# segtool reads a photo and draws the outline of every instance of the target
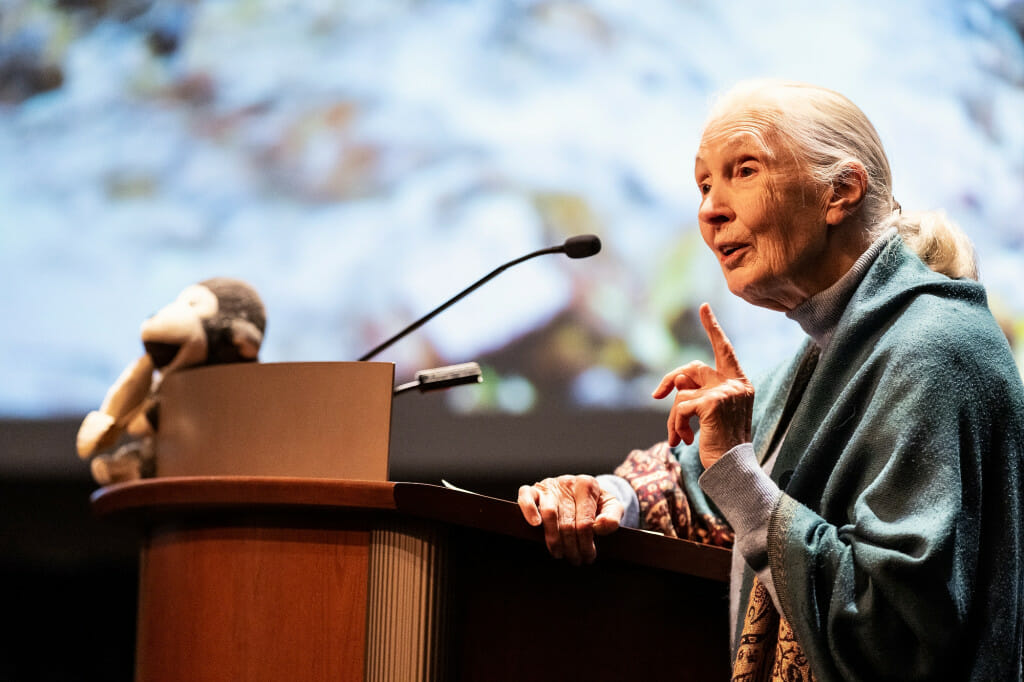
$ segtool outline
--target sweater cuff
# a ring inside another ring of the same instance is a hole
[[[632,486],[625,478],[609,474],[595,476],[600,486],[607,491],[612,493],[624,507],[624,513],[620,523],[620,527],[635,528],[640,528],[639,509],[639,502],[636,494]]]
[[[747,547],[740,539],[766,538],[769,519],[782,494],[776,483],[758,466],[752,444],[747,442],[732,448],[702,474],[698,481],[701,488],[714,502],[736,533],[738,547],[756,571],[758,564],[766,560],[766,548],[762,541],[756,542],[757,547]]]

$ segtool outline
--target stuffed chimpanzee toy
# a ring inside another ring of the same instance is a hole
[[[160,381],[170,373],[181,369],[203,365],[257,361],[266,326],[265,308],[257,292],[246,282],[228,278],[212,278],[185,288],[176,299],[142,324],[141,337],[146,353],[124,370],[108,392],[99,410],[90,412],[83,421],[77,435],[77,452],[82,459],[92,458],[91,469],[94,480],[101,485],[151,476],[155,473],[155,454],[152,436],[158,425],[158,390]],[[114,446],[125,432],[137,439],[108,454],[97,454]]]

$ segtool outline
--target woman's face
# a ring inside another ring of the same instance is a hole
[[[698,218],[702,237],[719,261],[730,291],[752,304],[780,311],[790,310],[836,281],[829,262],[828,229],[825,221],[826,199],[822,190],[810,182],[791,154],[767,137],[769,150],[740,122],[716,126],[711,136],[705,135],[697,154],[695,175],[701,198]]]

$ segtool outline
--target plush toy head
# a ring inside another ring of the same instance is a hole
[[[175,370],[202,365],[257,361],[266,326],[265,308],[256,291],[243,281],[227,278],[212,278],[185,288],[177,298],[141,324],[141,337],[146,353],[126,369],[110,389],[100,409],[87,415],[78,432],[77,447],[79,456],[85,459],[92,457],[92,474],[100,485],[152,474],[154,455],[151,442],[126,445],[111,455],[96,455],[101,451],[114,446],[125,431],[138,438],[149,438],[157,427],[157,392],[161,378]]]
[[[251,286],[241,281],[227,278],[212,278],[185,288],[174,301],[163,308],[142,324],[141,337],[147,353],[152,359],[155,367],[164,374],[181,368],[202,365],[256,360],[262,341],[266,323],[264,307],[258,295]]]

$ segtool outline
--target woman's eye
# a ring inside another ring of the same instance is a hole
[[[750,177],[755,174],[756,170],[751,166],[741,166],[737,171],[737,175],[740,177]]]

